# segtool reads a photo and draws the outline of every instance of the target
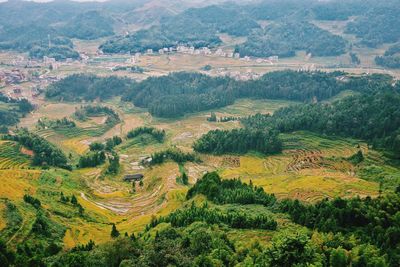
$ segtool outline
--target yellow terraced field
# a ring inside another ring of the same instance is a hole
[[[36,186],[34,184],[39,177],[41,172],[37,170],[0,170],[0,196],[3,198],[7,198],[12,200],[16,200],[20,201],[25,193],[34,194],[36,190]]]

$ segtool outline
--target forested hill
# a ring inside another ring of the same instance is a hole
[[[195,73],[181,72],[159,77],[151,77],[141,82],[135,82],[129,79],[111,76],[104,78],[84,74],[72,75],[60,81],[49,86],[46,93],[46,98],[68,101],[92,100],[97,99],[104,100],[116,96],[122,95],[122,100],[131,102],[139,107],[147,108],[152,115],[159,117],[178,117],[189,113],[213,109],[229,105],[239,98],[274,99],[290,100],[304,102],[312,102],[326,100],[345,90],[351,90],[359,92],[371,92],[391,87],[392,77],[383,75],[369,75],[353,77],[341,72],[335,72],[329,73],[317,72],[278,71],[265,74],[259,80],[244,81],[237,81],[227,77],[211,77],[203,74]]]
[[[304,50],[308,53],[314,56],[335,56],[343,54],[346,52],[346,41],[340,36],[331,34],[327,31],[321,29],[311,23],[305,21],[291,20],[285,20],[276,22],[271,24],[263,30],[254,31],[248,38],[246,42],[236,47],[236,51],[242,55],[246,56],[265,57],[273,56],[286,57],[294,57],[297,51]]]
[[[366,140],[376,147],[383,147],[388,149],[394,151],[396,157],[400,159],[400,91],[391,89],[370,94],[365,94],[349,97],[331,104],[326,104],[322,103],[316,104],[299,105],[283,108],[275,112],[272,116],[257,114],[241,121],[246,128],[257,129],[274,129],[284,132],[290,132],[298,130],[306,130],[330,136],[340,136],[357,138]]]

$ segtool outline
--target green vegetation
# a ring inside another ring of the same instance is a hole
[[[281,152],[282,148],[282,143],[278,137],[278,133],[273,131],[263,131],[247,129],[236,129],[229,131],[215,130],[209,132],[196,141],[193,147],[195,151],[204,153],[221,154],[233,153],[242,154],[252,151],[256,151],[265,154],[272,154]]]
[[[191,153],[185,153],[180,150],[177,148],[169,148],[169,149],[162,151],[156,152],[151,155],[152,160],[151,163],[153,165],[161,164],[165,162],[167,160],[171,160],[177,163],[184,163],[189,161],[191,162],[198,161],[198,159],[195,154]]]
[[[23,198],[24,202],[31,204],[31,205],[37,209],[41,208],[41,204],[40,200],[37,199],[29,195],[25,194]]]
[[[44,166],[54,166],[67,169],[71,169],[71,167],[68,163],[67,157],[65,155],[61,150],[54,145],[43,138],[25,129],[21,129],[14,135],[8,135],[4,137],[6,140],[10,140],[15,141],[34,152],[33,160],[32,161],[33,165]]]
[[[355,34],[359,38],[361,38],[361,44],[365,45],[369,47],[376,47],[381,44],[386,43],[392,43],[396,42],[400,40],[400,31],[399,27],[393,27],[393,25],[397,25],[400,23],[400,19],[398,15],[400,11],[400,7],[396,1],[388,1],[384,4],[371,9],[362,16],[358,17],[354,22],[350,22],[347,24],[346,31],[348,33]]]
[[[221,43],[218,33],[222,32],[237,36],[245,36],[249,31],[260,27],[257,22],[250,17],[244,14],[233,4],[233,7],[212,5],[202,8],[191,8],[175,16],[162,19],[160,25],[154,26],[149,29],[141,30],[129,35],[116,37],[102,44],[100,48],[103,52],[110,53],[128,53],[144,52],[148,49],[152,49],[157,52],[160,49],[183,44],[196,47],[213,47]]]
[[[159,142],[162,143],[164,142],[166,134],[164,130],[159,130],[153,127],[139,127],[132,130],[127,133],[127,138],[130,139],[131,139],[144,134],[148,134],[150,135]]]
[[[267,215],[254,215],[247,213],[231,210],[228,212],[217,209],[209,209],[207,203],[200,207],[198,207],[192,202],[191,208],[176,211],[171,213],[166,217],[160,217],[159,219],[151,221],[151,226],[153,227],[161,223],[170,223],[174,227],[182,227],[187,226],[195,222],[204,222],[208,224],[225,224],[232,228],[245,229],[262,229],[275,230],[277,226],[276,221]]]
[[[14,125],[19,122],[19,118],[24,116],[28,113],[32,111],[34,108],[33,106],[28,100],[24,99],[19,100],[15,99],[11,99],[0,93],[0,106],[1,104],[0,113],[0,123],[2,128],[7,128],[5,127]],[[7,129],[1,129],[4,133]]]
[[[396,69],[396,68],[400,68],[400,43],[399,43],[392,46],[386,51],[385,52],[383,56],[377,56],[375,59],[376,64],[384,67]]]
[[[37,127],[40,129],[45,129],[49,128],[57,130],[58,129],[67,129],[74,128],[76,127],[76,123],[73,121],[65,117],[61,119],[52,120],[45,118],[41,118],[38,120]]]
[[[80,157],[78,165],[79,168],[94,167],[104,164],[106,159],[106,156],[103,150],[98,152],[90,152]]]
[[[174,117],[181,116],[187,113],[212,109],[229,105],[233,103],[235,99],[243,98],[276,99],[294,100],[305,101],[322,100],[327,99],[345,90],[365,90],[376,80],[382,79],[379,77],[372,77],[348,78],[352,81],[348,83],[341,82],[338,78],[346,73],[336,72],[330,73],[316,72],[276,71],[266,74],[257,80],[244,82],[240,82],[227,78],[213,78],[204,74],[180,72],[160,77],[152,77],[134,85],[131,90],[126,91],[122,99],[126,101],[131,101],[138,107],[148,108],[151,114],[160,117]]]
[[[172,74],[167,76],[157,77],[151,77],[140,83],[136,84],[123,96],[123,100],[133,102],[135,106],[148,108],[151,114],[161,117],[174,117],[181,116],[189,112],[195,112],[228,105],[233,103],[233,97],[231,94],[231,90],[233,82],[229,79],[225,78],[213,78],[209,76],[196,73],[190,73],[182,72]]]
[[[114,34],[113,29],[113,20],[109,18],[103,16],[97,11],[88,11],[88,12],[80,14],[73,18],[69,21],[62,27],[60,31],[66,36],[72,38],[84,39],[85,40],[95,39],[112,35]]]
[[[265,115],[256,115],[242,121],[246,127],[255,128],[269,128],[276,129],[283,132],[290,132],[298,130],[308,130],[327,135],[335,135],[359,138],[368,141],[376,147],[384,147],[395,152],[397,156],[400,155],[400,144],[399,140],[400,122],[398,119],[400,114],[400,98],[399,93],[387,91],[381,91],[370,95],[366,94],[348,97],[330,104],[314,104],[293,106],[281,109],[275,112],[273,116]]]
[[[275,196],[265,193],[263,189],[259,187],[254,187],[252,184],[248,185],[237,179],[231,180],[222,180],[216,172],[204,174],[202,179],[197,182],[187,193],[187,199],[190,199],[199,194],[205,195],[208,199],[217,204],[240,204],[244,205],[251,204],[258,204],[266,206],[272,206],[276,201]]]
[[[80,74],[74,74],[50,85],[46,91],[46,98],[55,100],[72,101],[79,101],[83,100],[92,101],[96,99],[105,100],[121,94],[131,87],[134,82],[132,80],[115,76],[105,77],[105,78],[92,75]]]
[[[337,56],[345,53],[346,49],[346,41],[341,37],[327,32],[308,22],[302,21],[280,21],[282,22],[275,23],[263,30],[256,31],[250,35],[245,43],[237,46],[235,51],[244,56],[267,57],[271,56],[288,57],[295,56],[296,51],[303,50],[315,56]]]
[[[396,194],[392,194],[374,199],[368,198],[364,199],[356,198],[347,200],[338,198],[330,201],[325,200],[314,205],[304,205],[297,201],[287,200],[280,203],[280,209],[285,212],[289,213],[294,222],[304,225],[312,229],[317,229],[324,232],[339,232],[349,236],[354,234],[364,242],[374,244],[387,254],[390,262],[393,267],[399,262],[400,249],[399,240],[400,229],[398,227],[398,221],[400,198],[399,192]]]
[[[106,170],[106,174],[109,174],[114,175],[119,173],[120,168],[119,155],[115,152],[114,151],[111,153],[112,154],[108,156],[109,164]]]

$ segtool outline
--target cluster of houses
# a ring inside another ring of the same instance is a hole
[[[250,80],[257,79],[261,77],[261,74],[259,73],[254,72],[250,69],[246,70],[245,72],[235,71],[227,71],[227,70],[223,68],[220,68],[215,70],[215,74],[218,76],[227,76],[232,78],[236,80],[240,80],[245,81]]]
[[[18,69],[12,69],[11,71],[5,70],[0,70],[0,85],[4,86],[12,84],[18,84],[22,82],[26,81],[26,76]]]
[[[162,48],[157,51],[159,55],[170,53],[177,53],[194,55],[211,56],[215,56],[219,57],[239,59],[245,61],[254,61],[257,63],[266,63],[273,64],[279,61],[279,56],[271,56],[267,58],[252,58],[248,56],[241,57],[240,53],[236,53],[232,50],[224,51],[221,47],[214,51],[207,47],[196,48],[192,46],[179,45],[175,47],[168,47]],[[135,53],[135,55],[130,58],[127,63],[136,64],[140,59],[141,53]],[[157,53],[152,49],[147,49],[144,55],[153,55]]]

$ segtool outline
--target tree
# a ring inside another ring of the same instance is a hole
[[[183,172],[181,178],[182,182],[184,185],[188,185],[188,177],[186,173],[187,172]]]
[[[117,238],[120,234],[116,227],[114,223],[112,224],[111,237],[113,238]]]
[[[346,251],[343,249],[339,247],[340,248],[334,249],[332,250],[330,256],[330,263],[331,267],[340,267],[347,266],[347,262]]]
[[[74,206],[78,204],[78,201],[76,197],[74,196],[76,195],[72,195],[71,200],[71,204],[75,205]]]

